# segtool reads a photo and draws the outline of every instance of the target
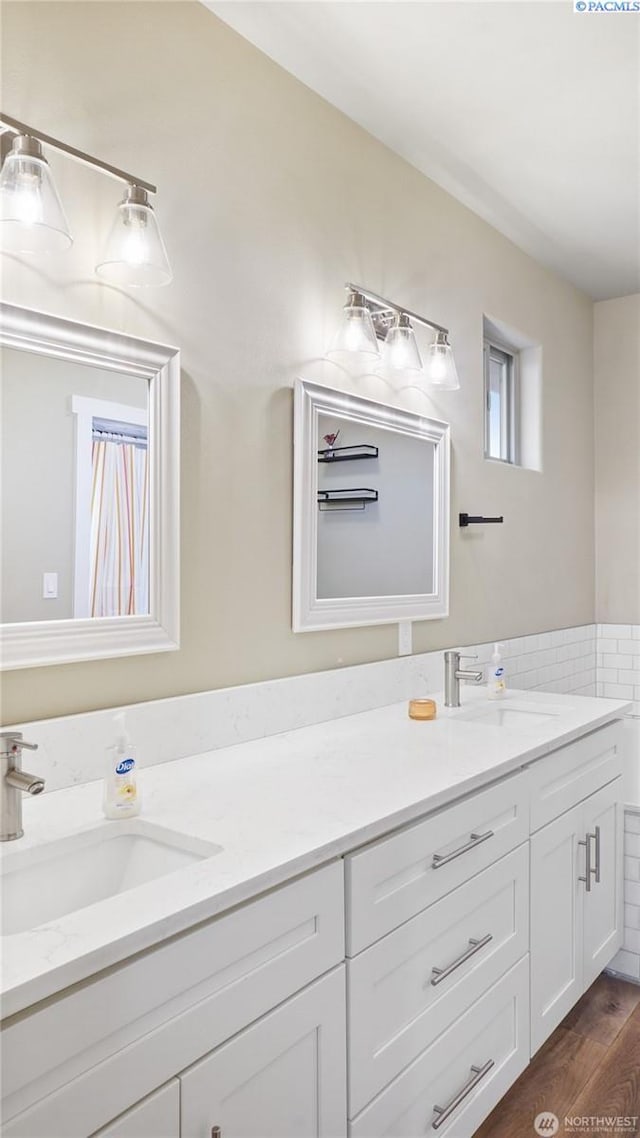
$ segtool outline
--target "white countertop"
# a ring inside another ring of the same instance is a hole
[[[222,847],[219,854],[35,929],[0,938],[3,1016],[11,1015],[143,949],[434,810],[625,714],[629,705],[623,701],[532,692],[509,692],[498,706],[538,705],[541,711],[554,711],[544,722],[514,727],[499,727],[460,718],[473,705],[490,707],[485,688],[465,689],[462,709],[447,712],[438,694],[438,718],[430,723],[409,720],[406,702],[144,769],[140,776],[144,819]],[[121,824],[105,820],[101,811],[102,783],[94,782],[44,795],[24,803],[25,837],[0,849],[0,858],[100,825],[111,827]]]

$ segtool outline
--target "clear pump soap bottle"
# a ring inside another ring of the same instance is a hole
[[[488,699],[496,699],[503,698],[506,693],[506,680],[505,671],[502,661],[501,651],[506,646],[501,643],[495,643],[489,671],[488,688]]]
[[[116,728],[116,742],[107,748],[104,784],[103,810],[106,817],[112,819],[124,819],[138,815],[141,807],[140,793],[137,783],[137,749],[132,745],[126,727],[125,712],[117,712],[114,717]]]

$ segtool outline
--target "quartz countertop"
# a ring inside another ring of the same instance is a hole
[[[141,773],[142,819],[223,848],[209,858],[28,931],[0,938],[3,1016],[11,1015],[142,950],[318,866],[485,785],[625,714],[629,705],[622,701],[571,695],[511,691],[499,704],[488,702],[486,688],[465,688],[460,709],[444,710],[442,694],[435,694],[439,717],[426,723],[409,720],[405,702],[144,769]],[[114,827],[121,823],[107,821],[101,812],[102,782],[93,782],[43,795],[24,803],[25,837],[0,849],[0,863],[11,854],[99,826]],[[494,726],[464,715],[498,706],[515,709],[527,705],[548,717],[532,723],[525,714],[517,726]]]

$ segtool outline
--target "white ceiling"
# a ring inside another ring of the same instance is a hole
[[[386,2],[317,0],[205,0],[208,8],[239,33],[543,263],[547,264],[598,300],[640,291],[640,13],[573,14],[571,0],[493,0],[390,0]]]

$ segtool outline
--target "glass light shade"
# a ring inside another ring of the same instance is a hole
[[[342,323],[337,333],[332,346],[327,355],[331,358],[337,359],[345,354],[349,355],[354,354],[378,357],[379,353],[378,343],[370,312],[366,306],[365,299],[360,293],[352,292],[344,308]]]
[[[460,385],[452,349],[446,333],[437,332],[436,339],[429,347],[429,356],[426,371],[428,381],[433,386],[443,390],[458,390]]]
[[[38,140],[25,135],[15,137],[12,149],[5,158],[0,175],[0,242],[4,250],[23,253],[42,253],[63,251],[71,246],[72,240],[67,220],[50,169]]]
[[[100,278],[118,286],[144,287],[166,285],[172,280],[172,274],[165,247],[153,209],[149,203],[147,193],[136,186],[130,186],[123,200],[119,203],[107,242],[103,259],[96,267],[96,272]]]
[[[394,323],[387,333],[382,350],[382,357],[380,365],[376,370],[379,374],[388,375],[392,378],[412,378],[422,372],[422,363],[415,337],[409,318],[402,312],[396,316]]]

